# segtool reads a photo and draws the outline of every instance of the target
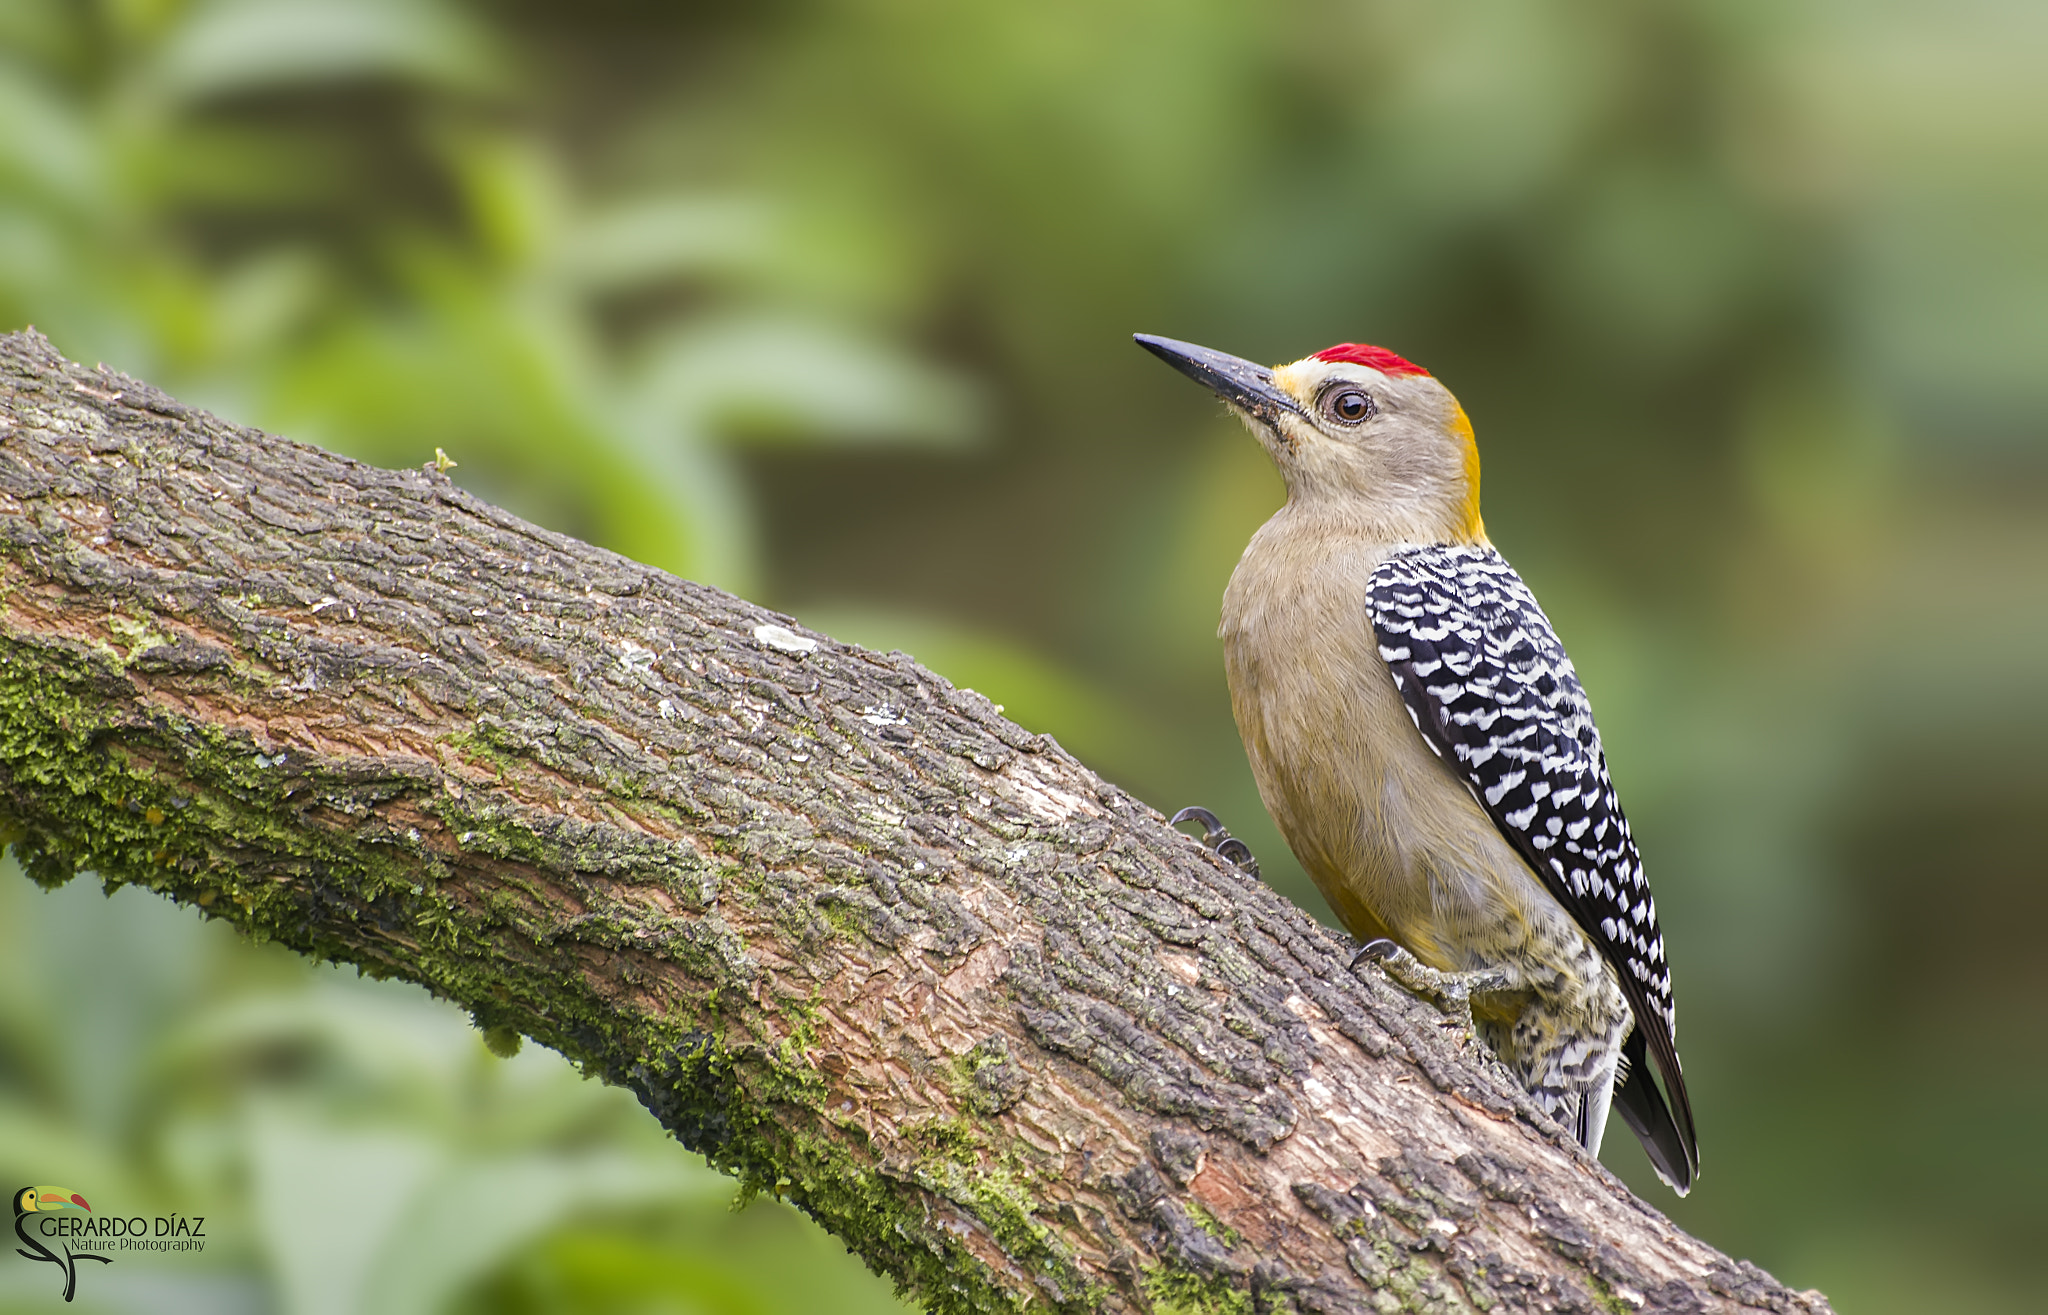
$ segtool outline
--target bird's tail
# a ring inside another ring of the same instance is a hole
[[[1689,1191],[1697,1171],[1661,1091],[1655,1085],[1647,1059],[1645,1041],[1640,1027],[1631,1029],[1624,1043],[1624,1070],[1615,1090],[1612,1103],[1639,1140],[1660,1178],[1682,1197]]]
[[[1611,1073],[1605,1081],[1591,1089],[1579,1093],[1576,1132],[1577,1139],[1590,1155],[1598,1158],[1618,1077]]]

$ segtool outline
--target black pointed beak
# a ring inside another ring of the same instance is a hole
[[[1147,334],[1135,334],[1134,341],[1182,373],[1213,390],[1218,396],[1272,427],[1282,411],[1301,414],[1298,402],[1274,386],[1270,368],[1189,343]]]

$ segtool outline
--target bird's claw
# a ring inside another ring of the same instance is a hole
[[[1362,945],[1349,964],[1354,973],[1363,963],[1377,963],[1387,976],[1412,994],[1429,1000],[1442,1012],[1461,1021],[1469,1033],[1473,1028],[1471,1003],[1474,996],[1484,996],[1507,990],[1511,985],[1510,975],[1499,969],[1485,969],[1468,972],[1444,972],[1424,964],[1405,948],[1386,938],[1377,938]]]
[[[1388,938],[1376,938],[1362,945],[1352,959],[1350,967],[1355,972],[1363,963],[1377,963],[1386,975],[1414,994],[1442,1001],[1453,993],[1450,983],[1451,975],[1425,965],[1408,950]]]
[[[1407,953],[1392,940],[1385,938],[1376,938],[1362,944],[1351,960],[1350,968],[1355,971],[1363,962],[1384,962],[1394,955]]]
[[[1246,843],[1229,832],[1212,811],[1200,806],[1189,806],[1178,811],[1170,820],[1176,826],[1189,821],[1199,822],[1204,829],[1198,843],[1257,879],[1260,875],[1258,862]]]

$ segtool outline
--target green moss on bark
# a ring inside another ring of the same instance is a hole
[[[437,862],[408,836],[325,833],[294,820],[295,798],[344,796],[354,783],[322,777],[239,734],[169,717],[143,727],[114,720],[126,656],[105,645],[82,653],[12,641],[0,643],[0,759],[9,764],[8,792],[33,806],[0,810],[0,832],[35,881],[52,888],[89,869],[111,884],[141,884],[232,922],[252,937],[414,981],[469,1008],[495,1051],[510,1054],[528,1034],[635,1092],[681,1141],[723,1169],[806,1210],[937,1311],[1005,1310],[1030,1304],[994,1284],[962,1240],[927,1224],[921,1185],[941,1178],[968,1218],[1014,1255],[1052,1255],[1021,1176],[1006,1168],[982,1174],[949,1159],[952,1173],[893,1176],[849,1150],[845,1131],[822,1117],[828,1086],[808,1058],[817,1041],[802,996],[780,1000],[776,1013],[793,1024],[785,1039],[735,1055],[718,1032],[676,1029],[614,1009],[553,969],[503,955],[492,928],[538,932],[551,907],[540,890],[498,889],[471,914],[436,891]],[[440,796],[429,803],[469,851],[548,869],[644,865],[647,856],[596,832],[563,844],[479,799]],[[729,979],[745,948],[731,933],[705,935],[709,920],[660,941],[665,958],[709,983]],[[673,860],[648,876],[693,895],[736,872],[730,863],[691,865]],[[635,925],[598,915],[580,921],[577,940],[634,944]],[[1077,1269],[1061,1264],[1052,1284],[1076,1295],[1057,1307],[1084,1308],[1087,1289]],[[491,764],[504,771],[519,764],[500,744],[488,745]],[[358,935],[332,933],[338,901]],[[301,901],[314,894],[325,903],[316,919]],[[957,1153],[973,1136],[962,1128],[952,1147]],[[707,994],[706,1020],[716,1015],[715,992]],[[627,1065],[620,1056],[668,1056]],[[483,758],[473,740],[464,756]]]

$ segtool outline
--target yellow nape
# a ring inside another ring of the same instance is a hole
[[[1459,543],[1486,544],[1486,536],[1480,509],[1480,483],[1481,467],[1473,427],[1462,406],[1453,400],[1452,432],[1462,443],[1466,492],[1459,516]]]

